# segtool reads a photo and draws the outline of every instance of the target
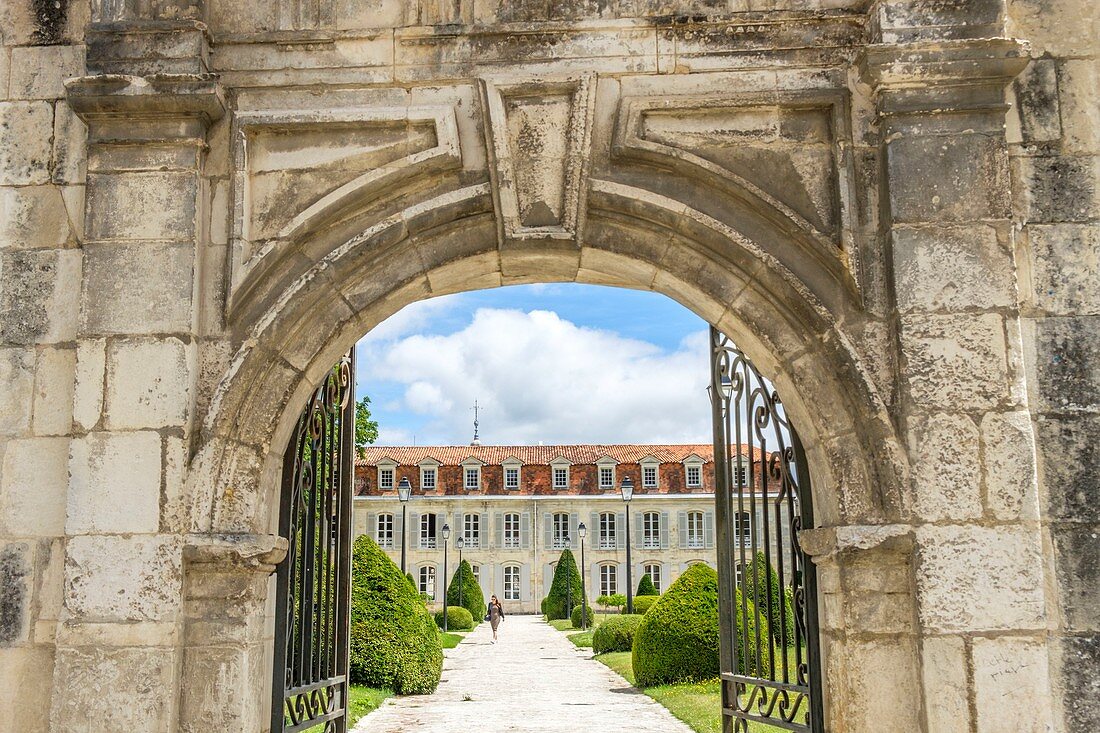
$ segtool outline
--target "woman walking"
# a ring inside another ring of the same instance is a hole
[[[492,595],[488,606],[487,619],[490,623],[493,634],[492,644],[497,642],[497,632],[499,624],[504,619],[504,613],[500,602],[496,595]]]

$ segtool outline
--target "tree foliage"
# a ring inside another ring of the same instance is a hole
[[[447,590],[447,603],[451,606],[457,607],[461,606],[470,612],[475,625],[484,617],[486,609],[486,603],[481,588],[473,574],[469,561],[463,560],[453,576]]]
[[[750,571],[744,575],[743,590],[749,600],[757,604],[760,613],[766,617],[773,638],[778,646],[784,646],[784,634],[786,638],[786,646],[793,646],[795,621],[792,603],[781,582],[778,574],[768,561],[762,550],[755,555]]]
[[[649,574],[647,573],[642,575],[635,593],[635,597],[644,596],[658,596],[659,594]]]
[[[574,557],[569,549],[564,549],[557,564],[550,589],[545,599],[542,608],[548,620],[570,618],[572,608],[569,605],[569,601],[574,606],[581,603],[582,595],[582,588],[581,577],[576,565]]]
[[[371,401],[368,396],[363,396],[355,405],[355,443],[356,453],[359,458],[364,458],[366,445],[374,443],[378,438],[378,422],[371,419],[371,413],[369,406]]]

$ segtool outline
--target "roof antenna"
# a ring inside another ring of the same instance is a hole
[[[479,413],[479,406],[476,399],[473,408],[474,414],[473,429],[474,427],[473,435],[473,439],[470,446],[480,446],[479,433],[479,421],[478,417]]]

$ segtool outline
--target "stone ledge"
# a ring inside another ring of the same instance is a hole
[[[184,545],[183,556],[188,566],[207,566],[213,571],[237,569],[252,570],[259,573],[271,574],[286,555],[288,547],[288,539],[275,535],[251,534],[189,534]]]
[[[88,124],[98,121],[115,121],[121,124],[133,126],[136,120],[191,120],[201,124],[204,129],[224,115],[226,108],[224,93],[215,74],[164,74],[145,77],[114,74],[104,74],[67,79],[65,83],[70,106]]]
[[[914,546],[913,528],[909,525],[899,524],[872,525],[827,527],[803,530],[798,533],[799,543],[803,551],[817,563],[834,558],[839,555],[856,552],[875,551],[906,555],[912,553]]]

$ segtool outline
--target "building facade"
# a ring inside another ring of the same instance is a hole
[[[421,591],[441,601],[443,566],[443,525],[450,526],[448,581],[458,567],[458,538],[462,539],[462,558],[469,561],[486,597],[495,593],[513,613],[538,613],[562,550],[569,548],[582,568],[580,525],[585,525],[583,570],[588,598],[627,592],[627,544],[631,549],[631,590],[646,573],[662,593],[689,565],[700,562],[716,566],[713,449],[708,445],[603,445],[370,447],[357,463],[354,532],[371,536],[398,564],[405,542],[406,568]],[[764,540],[752,534],[766,502],[739,511],[733,538],[749,559]],[[412,495],[403,513],[396,487],[407,479]],[[628,477],[635,490],[629,506],[623,500],[619,484]],[[759,462],[750,470],[746,462],[745,482],[759,474]]]

